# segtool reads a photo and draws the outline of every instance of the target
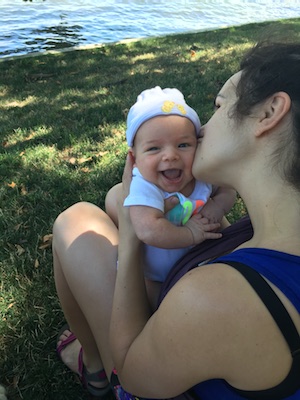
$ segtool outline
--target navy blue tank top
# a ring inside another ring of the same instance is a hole
[[[267,249],[253,248],[244,248],[218,258],[213,261],[213,263],[236,261],[247,265],[259,273],[266,278],[282,291],[300,313],[300,257],[277,251]],[[196,385],[193,390],[197,398],[204,400],[245,400],[247,397],[238,393],[229,385],[224,380],[214,379]],[[292,395],[284,398],[286,400],[300,400],[300,370],[299,372],[299,390]],[[259,398],[261,392],[257,392]]]

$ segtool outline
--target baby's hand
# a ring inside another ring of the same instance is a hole
[[[224,210],[219,207],[213,199],[209,199],[202,209],[201,208],[200,214],[201,216],[206,218],[207,219],[209,223],[221,223],[222,220],[224,216]]]
[[[220,223],[209,223],[208,219],[199,214],[195,214],[184,226],[191,232],[191,234],[193,241],[192,245],[198,244],[208,239],[217,239],[221,238],[222,234],[214,231],[220,229]]]

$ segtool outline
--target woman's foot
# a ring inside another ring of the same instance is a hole
[[[64,364],[72,371],[78,374],[79,373],[78,368],[78,357],[81,347],[79,342],[73,333],[70,330],[66,329],[59,335],[56,349],[58,354],[58,355]]]
[[[59,356],[62,361],[70,370],[79,375],[80,379],[82,380],[88,391],[94,395],[102,396],[109,391],[109,383],[107,379],[106,375],[103,369],[92,371],[94,370],[87,370],[83,363],[81,345],[78,340],[72,332],[71,332],[66,325],[59,334],[57,340],[57,345],[56,350]]]

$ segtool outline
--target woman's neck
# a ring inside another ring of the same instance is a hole
[[[300,194],[287,185],[275,185],[273,180],[273,185],[269,185],[264,182],[264,186],[258,184],[254,193],[249,191],[249,188],[240,193],[245,203],[253,226],[254,232],[253,238],[241,247],[260,247],[269,248],[294,254],[300,255],[300,248],[299,244],[300,234]]]

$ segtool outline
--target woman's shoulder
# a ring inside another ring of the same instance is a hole
[[[290,355],[286,350],[286,342],[274,325],[273,319],[251,286],[238,271],[221,262],[195,268],[178,281],[162,302],[161,317],[162,321],[172,320],[173,328],[179,338],[186,336],[190,346],[205,359],[206,371],[211,371],[211,378],[218,376],[226,380],[231,384],[246,388],[251,384],[253,390],[257,390],[264,385],[271,387],[277,382],[281,381],[288,372],[290,364]],[[278,360],[282,360],[282,366],[273,375],[268,372]],[[267,358],[261,361],[261,354],[268,354]],[[211,354],[211,358],[205,355]],[[240,368],[246,364],[246,368]],[[253,387],[253,382],[257,383]],[[275,347],[278,351],[274,352]]]
[[[190,314],[195,311],[194,321],[198,320],[202,322],[206,319],[214,324],[220,326],[222,330],[225,325],[231,325],[236,322],[238,314],[243,317],[245,310],[249,308],[249,305],[256,302],[253,291],[247,282],[239,272],[227,265],[220,262],[218,263],[204,265],[197,267],[190,271],[181,278],[168,293],[164,300],[171,307],[176,308],[178,312],[185,312],[185,310],[190,309]]]
[[[242,248],[217,259],[217,262],[224,263],[236,262],[244,264],[260,274],[287,296],[300,312],[300,258],[297,254],[293,254],[278,250],[263,248]]]

